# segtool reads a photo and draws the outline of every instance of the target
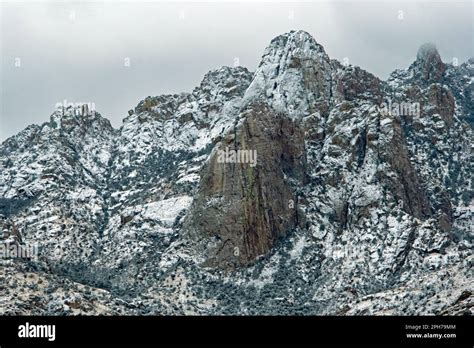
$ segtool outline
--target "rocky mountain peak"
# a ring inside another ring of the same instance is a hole
[[[416,60],[413,65],[415,78],[421,79],[422,82],[427,83],[439,82],[445,70],[445,64],[443,63],[436,47],[433,43],[426,43],[421,45],[417,53]]]
[[[211,70],[205,74],[200,84],[200,88],[209,88],[209,86],[220,86],[228,80],[234,78],[241,78],[245,79],[252,75],[252,74],[247,68],[240,66],[231,67],[227,66],[223,66],[213,70]]]
[[[73,129],[80,130],[83,132],[89,132],[94,129],[102,129],[107,130],[108,133],[115,132],[109,120],[103,117],[100,113],[95,110],[95,105],[91,103],[79,103],[75,105],[58,106],[54,112],[50,116],[50,125],[52,129],[58,130],[62,130],[67,132]]]
[[[309,57],[315,55],[319,55],[327,57],[327,55],[322,46],[316,42],[312,35],[307,32],[302,30],[296,31],[291,31],[278,36],[271,40],[270,44],[267,48],[264,54],[265,55],[272,52],[284,50],[288,53],[300,53],[301,56],[305,55]]]
[[[248,103],[263,97],[269,99],[270,103],[275,110],[289,115],[293,118],[300,118],[308,115],[316,111],[314,107],[321,100],[327,100],[330,95],[330,77],[332,69],[329,59],[322,46],[318,44],[310,34],[301,30],[291,32],[278,36],[271,41],[270,45],[266,48],[254,78],[246,93],[245,98]]]
[[[439,61],[441,60],[436,46],[434,43],[429,42],[421,45],[418,50],[417,55],[417,60],[424,60],[427,58],[432,57],[436,57]]]
[[[239,95],[243,93],[250,83],[254,75],[247,68],[239,66],[233,67],[224,66],[214,70],[212,70],[206,73],[199,87],[195,88],[193,94],[198,97],[203,97],[207,100],[216,100],[223,96],[226,99],[230,97]]]

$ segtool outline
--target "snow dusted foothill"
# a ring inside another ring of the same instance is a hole
[[[0,314],[78,315],[146,314],[341,315],[451,315],[472,314],[474,193],[472,186],[473,158],[473,60],[457,65],[443,63],[434,45],[423,45],[408,69],[395,70],[386,82],[361,69],[332,60],[310,34],[296,30],[271,40],[255,73],[241,67],[224,67],[207,73],[198,87],[188,93],[147,97],[130,110],[118,130],[97,112],[83,114],[80,107],[59,107],[45,124],[30,126],[0,144],[0,242],[38,245],[38,260],[18,259],[0,260]],[[218,163],[218,152],[226,148],[258,150],[255,168],[242,163]]]

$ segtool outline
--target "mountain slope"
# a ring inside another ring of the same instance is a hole
[[[308,33],[296,30],[273,39],[254,74],[242,67],[224,68],[209,72],[192,93],[148,97],[131,110],[118,131],[98,114],[84,115],[74,109],[57,110],[43,126],[31,126],[0,145],[0,220],[5,244],[38,243],[39,260],[7,259],[4,263],[6,284],[17,283],[16,276],[30,271],[51,283],[68,282],[77,298],[93,298],[109,313],[156,314],[456,314],[472,313],[472,236],[473,215],[472,162],[472,63],[455,66],[444,64],[433,44],[422,45],[415,61],[407,70],[396,70],[386,82],[357,67],[345,66],[330,58]],[[10,285],[1,297],[2,313],[67,314],[101,312],[91,305],[72,308],[63,300],[65,311],[33,305],[33,296],[15,300]],[[223,161],[223,154],[231,151],[257,156]],[[33,291],[21,282],[24,293]],[[83,283],[89,288],[86,297]]]

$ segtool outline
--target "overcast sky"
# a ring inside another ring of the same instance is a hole
[[[46,122],[54,110],[55,104],[62,101],[95,103],[96,109],[117,127],[130,109],[147,96],[191,91],[200,81],[206,72],[224,65],[232,66],[237,57],[240,64],[255,71],[265,47],[273,37],[293,29],[306,30],[323,46],[330,57],[342,60],[347,56],[350,64],[357,65],[384,79],[396,68],[405,68],[414,60],[418,47],[425,42],[435,42],[444,61],[451,61],[456,57],[462,63],[474,55],[473,1],[373,1],[255,2],[95,2],[90,0],[86,2],[0,2],[1,13],[0,128],[0,142],[15,134],[30,124]]]

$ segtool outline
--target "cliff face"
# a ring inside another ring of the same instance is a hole
[[[209,264],[222,267],[244,265],[253,261],[259,256],[267,254],[277,239],[284,236],[298,225],[299,220],[297,187],[305,184],[305,168],[304,133],[294,121],[278,114],[264,104],[249,104],[239,115],[241,121],[234,128],[216,147],[202,171],[201,180],[188,221],[188,227],[200,236],[209,236],[216,240],[216,246],[209,253]],[[229,149],[243,151],[252,151],[255,155],[255,163],[248,161],[222,163],[219,159],[220,153]]]
[[[3,245],[38,245],[38,259],[8,258],[1,267],[0,276],[7,289],[0,306],[1,313],[55,314],[94,313],[172,314],[459,314],[472,309],[472,231],[473,215],[472,162],[472,61],[456,66],[443,63],[434,45],[422,45],[411,67],[395,71],[386,82],[357,67],[345,66],[330,58],[309,34],[298,30],[276,37],[266,49],[255,73],[241,67],[212,70],[191,93],[146,98],[130,111],[118,131],[98,114],[82,115],[72,108],[57,110],[46,124],[31,126],[0,145],[0,221]],[[21,277],[27,273],[45,285],[35,287]],[[18,285],[26,295],[21,298],[14,297]]]

